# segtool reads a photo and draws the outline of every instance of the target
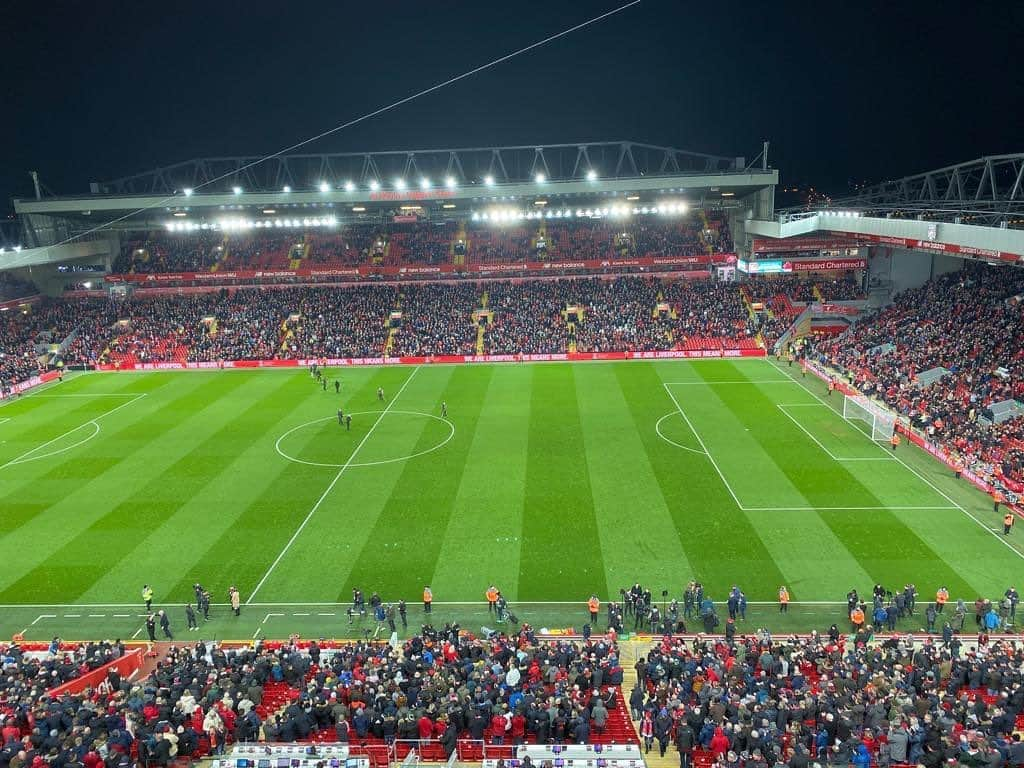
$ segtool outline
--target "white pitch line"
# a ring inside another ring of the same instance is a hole
[[[107,616],[104,614],[89,614],[88,617],[91,618],[104,618]]]
[[[836,456],[811,432],[791,415],[785,409],[790,406],[777,405],[780,411],[785,415],[829,456],[832,460],[837,462],[856,461],[890,461],[893,459],[888,455],[876,457],[863,457],[845,458]]]
[[[828,507],[804,506],[802,507],[743,507],[744,511],[865,511],[874,510],[879,511],[883,510],[890,511],[908,511],[912,510],[927,511],[956,510],[954,506],[850,506]]]
[[[6,423],[7,422],[11,420],[11,418],[9,417],[4,418],[0,419],[0,424]]]
[[[336,615],[336,613],[329,613],[323,612],[325,613],[319,613],[316,615],[323,617],[332,617]]]
[[[114,619],[115,618],[131,618],[131,614],[113,614]]]
[[[418,372],[421,366],[416,366],[397,392],[380,413],[367,432],[350,455],[348,461],[341,467],[323,493],[303,520],[285,546],[252,591],[246,603],[248,606],[272,573],[346,471],[351,465],[361,449],[393,405]]]
[[[893,454],[893,458],[949,502],[957,509],[970,518],[984,530],[995,537],[998,541],[1023,560],[1024,555],[985,523],[970,512],[938,487],[931,481],[899,457]],[[792,382],[802,388],[818,400],[835,411],[836,409],[831,406],[812,390],[797,380],[790,378]]]
[[[293,616],[310,616],[310,613],[306,612],[302,612],[304,613],[293,613]]]
[[[57,618],[57,615],[53,614],[40,614],[36,619],[32,621],[30,626],[33,626],[41,620],[45,618]]]
[[[286,615],[283,613],[267,613],[262,622],[260,623],[265,623],[272,617],[283,617]]]
[[[87,426],[92,425],[96,427],[97,431],[92,435],[98,434],[99,426],[96,422],[100,419],[111,415],[121,409],[133,404],[147,395],[143,393],[137,395],[131,400],[116,407],[87,421],[68,431],[40,445],[36,446],[28,451],[0,466],[0,471],[7,467],[33,460],[31,456],[38,451]]]
[[[140,627],[131,637],[131,639],[134,639],[139,636],[142,632],[144,628],[145,627]]]
[[[64,614],[63,618],[80,618],[82,614]]]
[[[786,378],[763,380],[713,380],[666,382],[663,383],[668,386],[687,386],[710,385],[717,385],[721,384],[730,385],[740,385],[745,384],[750,385],[771,384],[790,383],[792,379]]]
[[[256,639],[259,634],[260,634],[261,630],[261,628],[257,628],[253,635],[252,634],[252,639]]]
[[[714,458],[708,450],[703,440],[682,408],[672,391],[669,383],[664,383],[663,386],[679,412],[693,433],[698,442],[714,468],[739,509],[743,511],[744,507],[731,487]]]

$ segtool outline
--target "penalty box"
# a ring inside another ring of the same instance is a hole
[[[798,383],[788,378],[741,380],[666,382],[664,387],[672,407],[677,412],[738,508],[744,511],[803,511],[935,510],[955,508],[855,426],[847,422],[822,401],[812,400]],[[745,420],[713,394],[718,387],[728,387],[733,395],[744,387],[754,388],[763,395],[762,385],[769,385],[772,413],[758,413],[756,420]],[[797,485],[812,478],[819,500],[824,487],[830,498],[812,505]],[[787,444],[794,455],[792,464],[786,454]]]

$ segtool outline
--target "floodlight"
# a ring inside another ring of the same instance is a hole
[[[537,173],[535,177],[535,181],[537,184],[541,184],[545,183],[546,179],[545,174],[541,173]]]
[[[326,193],[330,191],[331,187],[326,181],[322,181],[319,185],[319,191],[322,193]]]
[[[193,189],[191,188],[184,188],[183,192],[185,196],[191,196],[193,193]]]
[[[285,185],[283,188],[283,192],[285,193],[289,193],[293,190],[292,189],[289,185]]]
[[[379,183],[376,179],[372,179],[369,184],[369,188],[373,191],[378,191],[380,187]]]
[[[445,182],[446,186],[450,189],[454,189],[456,186],[456,180],[453,176],[448,176]]]
[[[394,185],[396,189],[401,191],[406,189],[406,183],[404,179],[399,178],[395,180]]]
[[[353,192],[355,189],[355,184],[351,180],[347,180],[344,185],[345,192]]]
[[[486,186],[493,186],[495,183],[494,177],[489,174],[484,177],[484,182]]]
[[[596,171],[593,168],[587,171],[586,176],[587,180],[592,182],[597,180],[598,176]]]
[[[425,190],[429,190],[431,187],[431,181],[425,177],[420,179],[420,185],[421,189]]]
[[[239,186],[235,186],[231,189],[235,195],[239,195],[242,194],[243,189]]]

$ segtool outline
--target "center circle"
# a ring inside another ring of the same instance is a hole
[[[387,418],[394,415],[435,421],[447,427],[447,435],[429,447],[410,454],[385,458],[372,461],[347,461],[339,463],[324,461],[316,461],[304,459],[290,453],[282,446],[291,435],[324,423],[337,420],[337,416],[328,416],[312,420],[291,428],[281,435],[275,442],[275,449],[278,454],[289,461],[310,466],[318,466],[338,469],[384,465],[404,461],[428,454],[445,446],[455,436],[455,425],[446,418],[423,412],[392,409],[383,411],[367,411],[346,413],[346,416],[356,417],[363,416],[374,416],[375,418],[369,432],[348,448],[349,455],[358,458],[357,454],[369,437],[372,441],[372,430]],[[349,431],[339,425],[338,428],[343,434]]]

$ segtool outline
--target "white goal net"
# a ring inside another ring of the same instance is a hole
[[[852,422],[864,422],[870,429],[871,439],[877,441],[890,441],[895,429],[896,416],[890,411],[863,395],[848,395],[844,397],[843,418]]]

